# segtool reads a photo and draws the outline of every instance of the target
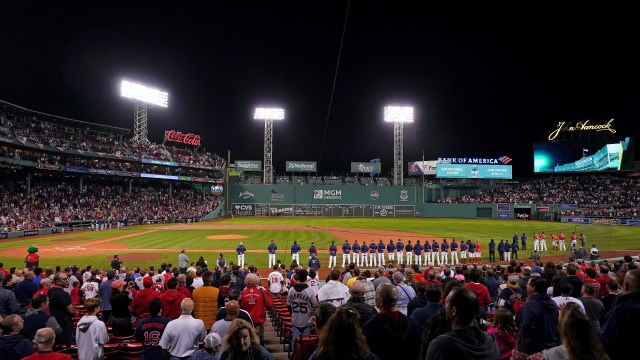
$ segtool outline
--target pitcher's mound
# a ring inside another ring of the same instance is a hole
[[[234,234],[226,234],[222,235],[214,235],[208,236],[205,238],[212,240],[226,240],[243,239],[247,238],[247,236]]]

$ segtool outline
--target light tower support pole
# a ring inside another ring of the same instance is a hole
[[[147,110],[151,107],[147,104],[139,101],[135,102],[134,127],[134,133],[133,142],[141,144],[150,144],[150,141],[148,139],[147,116]]]
[[[265,119],[264,142],[264,156],[263,179],[263,184],[273,184],[273,165],[272,161],[273,139],[273,120],[269,119]]]
[[[403,184],[403,122],[394,122],[394,164],[393,168],[394,180],[394,186],[402,186]]]

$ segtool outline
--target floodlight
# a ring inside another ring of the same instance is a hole
[[[121,85],[121,96],[153,105],[164,107],[168,107],[168,93],[163,91],[140,84],[131,82],[126,80],[122,80]]]
[[[384,108],[384,122],[395,122],[412,123],[414,118],[414,114],[413,107],[407,106],[404,107],[400,106],[388,106]]]
[[[254,114],[254,120],[284,120],[284,109],[278,108],[256,108]]]

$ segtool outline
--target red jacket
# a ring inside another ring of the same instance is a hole
[[[192,294],[190,290],[185,286],[181,285],[179,285],[177,290],[183,294],[186,298],[192,298]]]
[[[487,287],[485,285],[478,283],[471,282],[465,284],[464,287],[469,289],[476,293],[481,309],[485,307],[491,302],[491,298],[488,291]]]
[[[152,300],[160,296],[161,294],[151,288],[146,288],[137,292],[133,300],[130,306],[130,312],[132,316],[136,316],[138,319],[142,319],[146,318],[150,316],[149,309],[149,305]]]
[[[181,314],[180,305],[182,301],[186,296],[177,290],[173,289],[169,289],[159,296],[162,304],[162,317],[173,319],[177,319]]]
[[[267,309],[272,307],[272,301],[269,294],[264,290],[258,289],[256,284],[248,284],[241,294],[241,300],[240,305],[241,309],[245,310],[249,313],[254,324],[264,324],[266,316]]]

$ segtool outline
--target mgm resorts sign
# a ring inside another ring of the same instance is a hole
[[[328,189],[323,190],[321,189],[314,189],[313,195],[313,199],[320,200],[341,200],[342,198],[342,190]]]

